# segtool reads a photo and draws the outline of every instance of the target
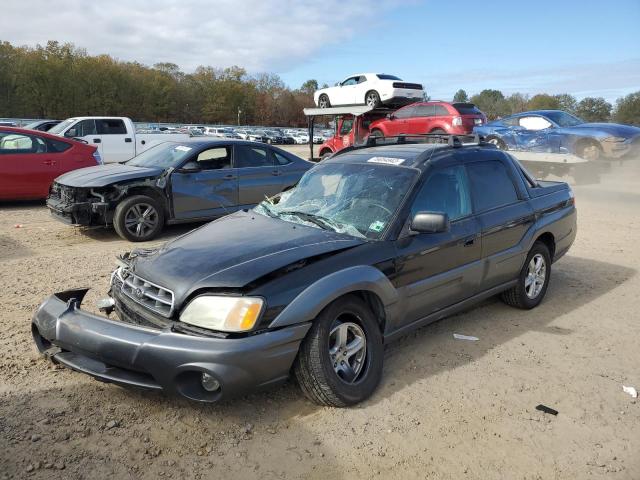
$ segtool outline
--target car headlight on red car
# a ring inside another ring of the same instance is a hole
[[[262,311],[264,302],[261,298],[253,297],[215,296],[204,295],[195,298],[186,306],[180,316],[180,321],[195,326],[207,329],[228,332],[243,332],[251,330],[255,325]]]

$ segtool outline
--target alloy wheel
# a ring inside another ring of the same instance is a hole
[[[530,299],[534,299],[539,295],[543,288],[546,278],[546,263],[543,255],[538,253],[532,257],[529,263],[526,277],[525,278],[525,293]]]
[[[364,368],[366,361],[367,347],[366,336],[362,328],[356,323],[349,321],[341,322],[337,320],[330,332],[329,339],[329,353],[333,368],[338,377],[346,383],[352,384],[357,381]]]
[[[152,205],[145,203],[137,203],[130,208],[127,212],[124,219],[125,227],[129,233],[136,237],[143,237],[156,228],[158,224],[159,218],[158,213]]]

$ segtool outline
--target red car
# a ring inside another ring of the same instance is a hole
[[[405,134],[445,133],[450,134],[470,134],[475,126],[484,125],[487,121],[485,114],[478,109],[473,103],[451,103],[439,101],[414,103],[399,109],[385,118],[372,122],[369,128],[372,136],[394,136]]]
[[[96,147],[73,140],[56,136],[43,132],[25,129],[8,127],[0,127],[0,200],[37,199],[46,198],[53,180],[62,174],[76,169],[101,164],[101,159]]]

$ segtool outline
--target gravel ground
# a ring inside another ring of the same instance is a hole
[[[517,311],[494,298],[467,312],[430,325],[386,347],[383,382],[373,397],[362,405],[347,409],[320,408],[304,399],[292,382],[275,390],[215,405],[201,405],[178,399],[122,389],[52,365],[37,354],[30,335],[30,318],[40,301],[53,292],[74,287],[92,286],[84,304],[90,309],[106,291],[115,255],[133,247],[110,231],[82,232],[52,220],[41,203],[2,204],[0,208],[0,313],[3,326],[0,335],[0,478],[130,479],[185,478],[327,478],[578,479],[589,478],[640,479],[640,403],[621,391],[623,384],[640,388],[640,316],[638,309],[640,245],[640,165],[639,161],[616,165],[595,184],[575,187],[579,217],[579,235],[571,252],[556,264],[545,302],[534,311]],[[162,241],[189,230],[185,226],[169,228]],[[534,409],[541,403],[560,411],[555,417]],[[453,339],[452,333],[478,336],[477,343]]]

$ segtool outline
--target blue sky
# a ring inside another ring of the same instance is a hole
[[[140,62],[149,65],[161,62],[173,62],[189,73],[202,64],[220,68],[236,65],[245,67],[250,74],[261,72],[278,73],[289,86],[296,88],[309,78],[332,84],[351,74],[370,71],[395,74],[409,81],[423,82],[430,97],[447,100],[461,87],[471,94],[490,87],[507,93],[570,93],[579,97],[602,96],[610,101],[640,88],[640,0],[579,1],[575,0],[496,1],[372,0],[135,0],[109,0],[107,9],[101,1],[65,0],[64,8],[52,9],[49,0],[2,0],[0,39],[19,45],[45,44],[49,39],[72,43],[92,54],[109,54],[121,60]],[[47,11],[47,15],[32,15],[38,11]]]
[[[602,96],[611,101],[624,94],[640,90],[640,0],[612,1],[539,0],[534,2],[510,1],[469,2],[461,0],[453,2],[404,2],[399,6],[392,6],[367,27],[360,28],[348,39],[337,45],[325,45],[309,59],[280,74],[287,84],[297,86],[307,79],[313,78],[331,85],[352,73],[375,71],[397,74],[407,81],[422,81],[432,98],[449,99],[459,87],[471,94],[486,88],[495,88],[510,93],[517,91],[531,94],[546,92],[553,94],[567,92],[578,96]]]

